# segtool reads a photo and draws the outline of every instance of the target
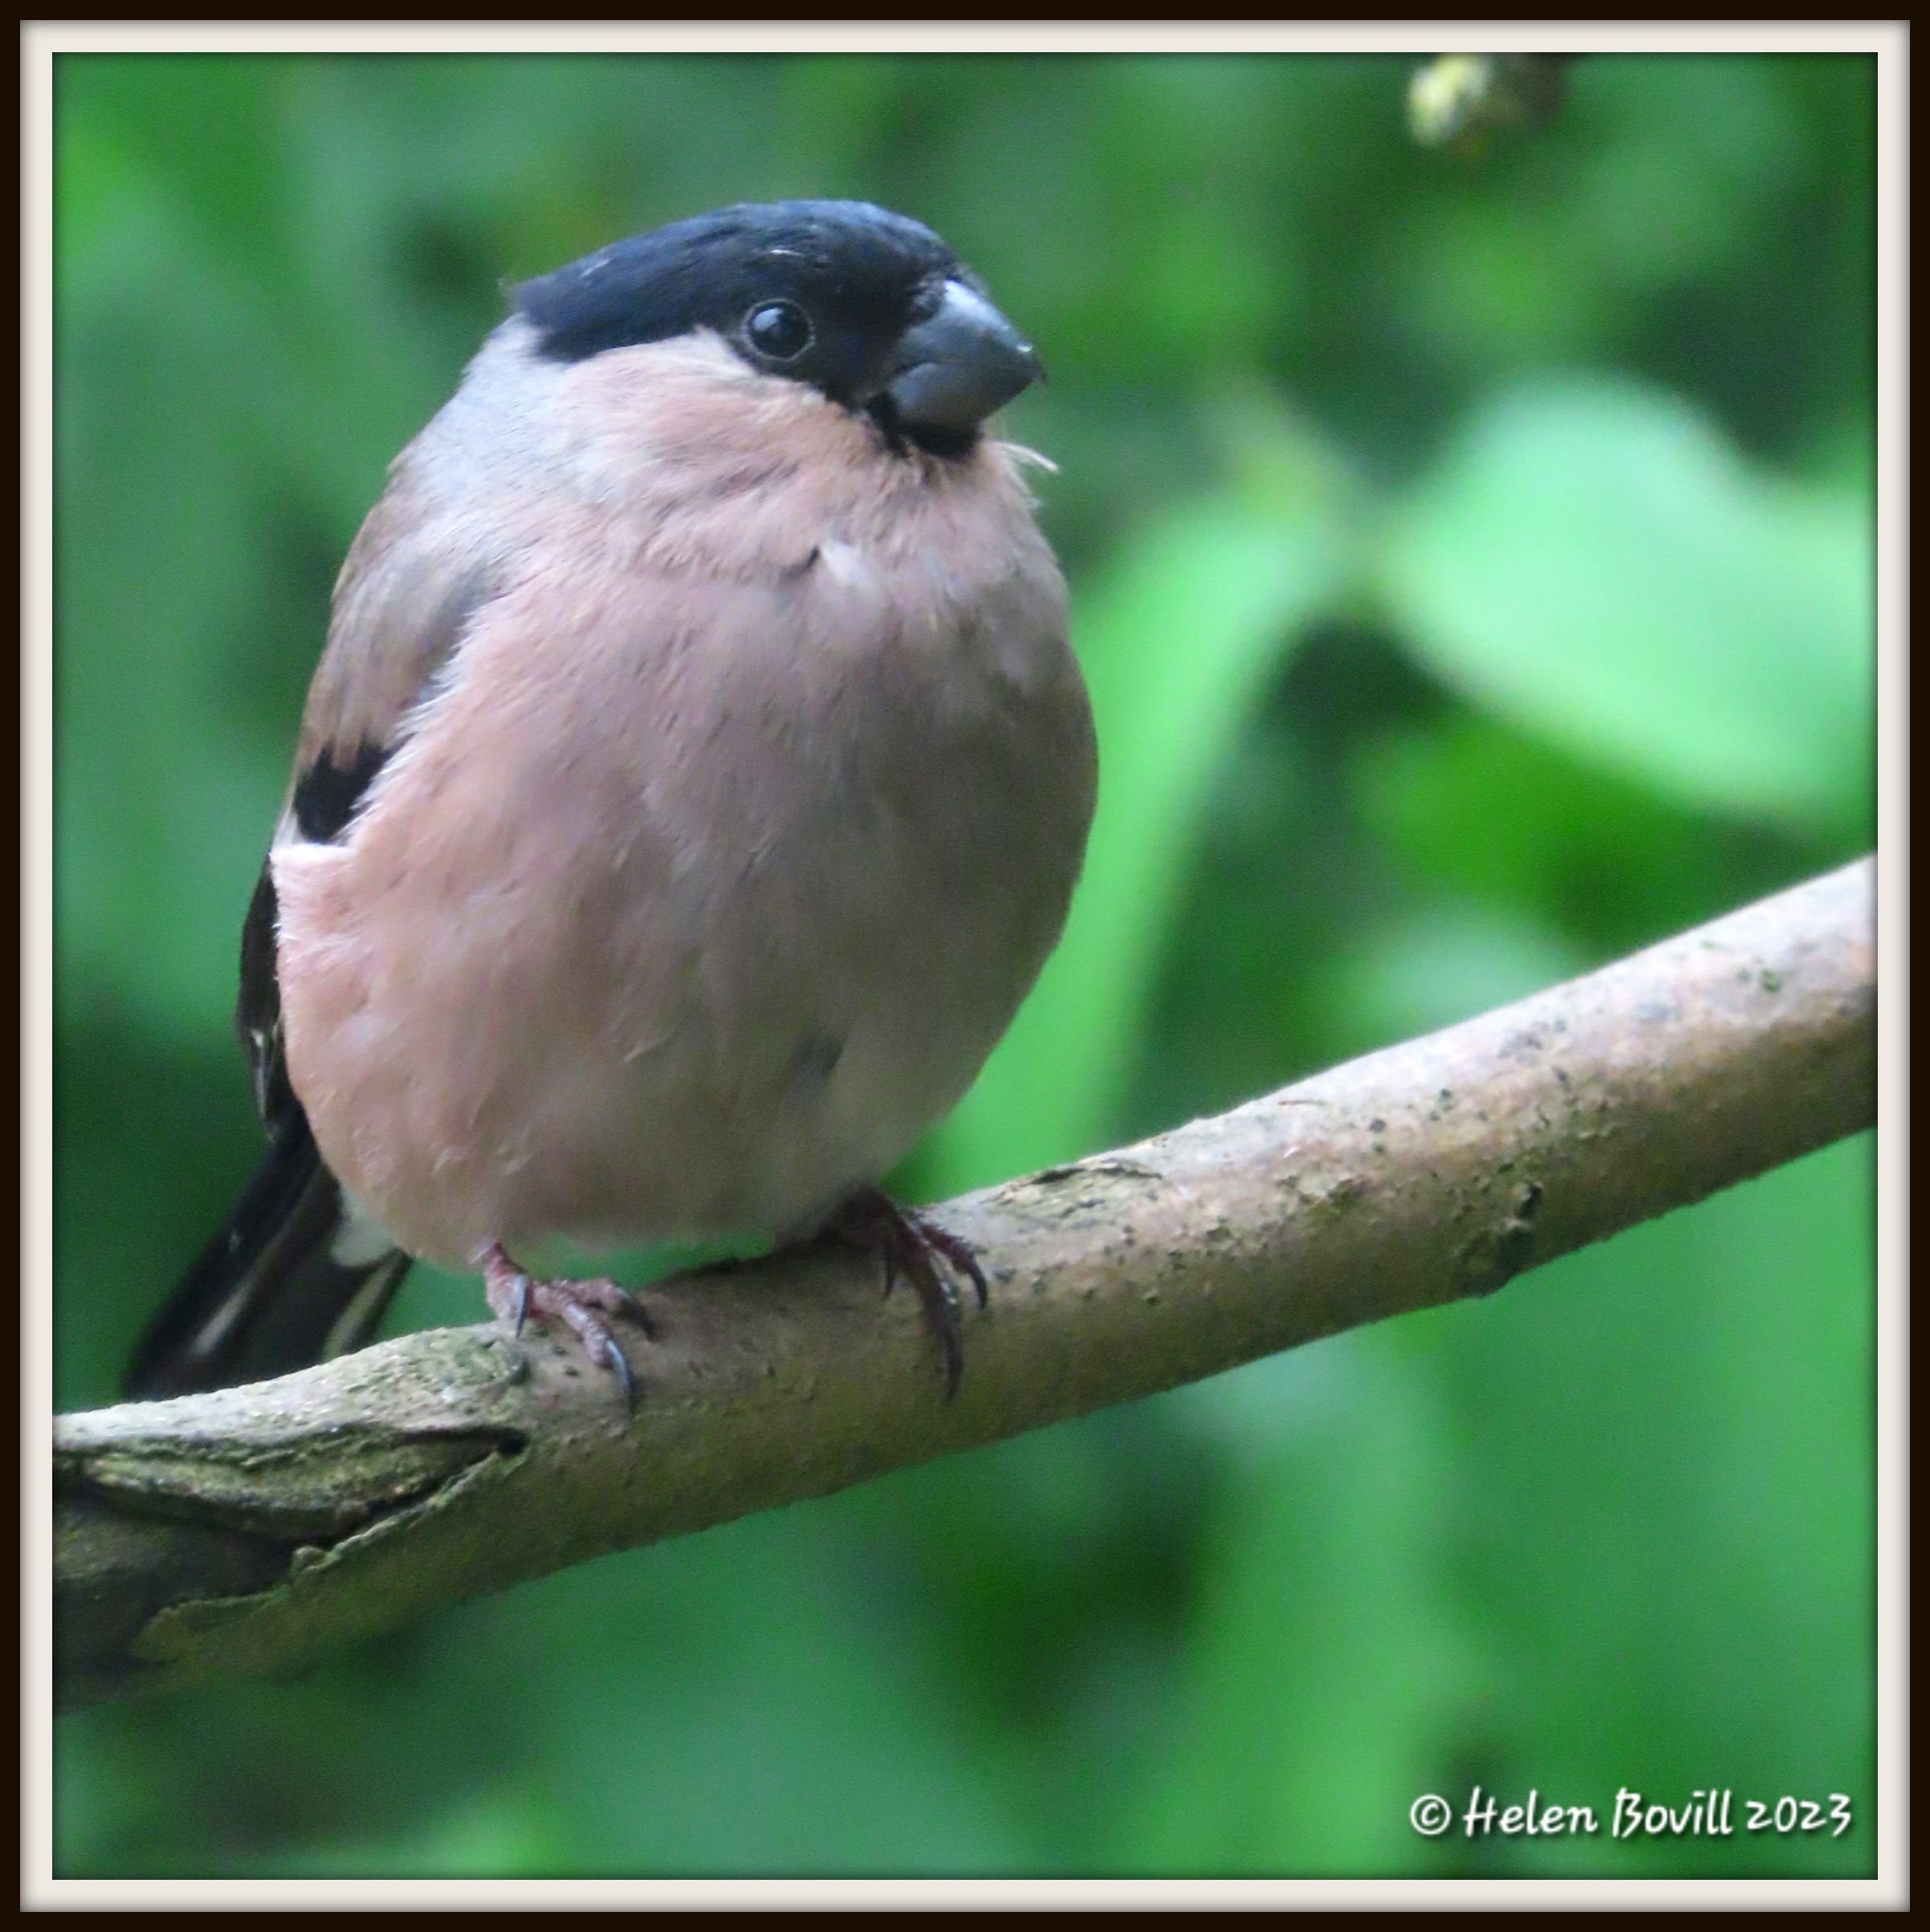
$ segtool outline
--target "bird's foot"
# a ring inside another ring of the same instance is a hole
[[[887,1295],[900,1274],[912,1283],[928,1326],[939,1340],[945,1360],[947,1401],[956,1395],[963,1369],[959,1300],[953,1272],[970,1279],[982,1308],[988,1296],[985,1276],[974,1251],[965,1241],[941,1227],[918,1210],[900,1206],[879,1189],[865,1187],[845,1202],[825,1223],[825,1232],[882,1259]]]
[[[618,1316],[634,1322],[647,1339],[655,1340],[654,1330],[642,1304],[610,1277],[538,1279],[517,1265],[500,1243],[492,1243],[481,1256],[487,1299],[498,1318],[511,1323],[518,1336],[530,1319],[543,1328],[560,1320],[576,1334],[592,1365],[609,1369],[617,1377],[628,1410],[635,1408],[634,1381],[629,1364],[605,1316]]]

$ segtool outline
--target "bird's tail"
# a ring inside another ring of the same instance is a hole
[[[393,1248],[370,1260],[338,1261],[332,1252],[344,1219],[341,1186],[320,1157],[307,1120],[298,1108],[282,1123],[225,1226],[202,1251],[143,1333],[123,1379],[123,1393],[131,1399],[154,1399],[271,1377],[359,1347],[368,1338],[411,1264],[408,1255]]]

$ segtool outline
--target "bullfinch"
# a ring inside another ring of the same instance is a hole
[[[865,1244],[916,1288],[955,1391],[963,1363],[958,1282],[986,1287],[969,1247],[876,1185],[971,1083],[1058,941],[1081,864],[1097,791],[1097,744],[1057,561],[1036,524],[1019,449],[985,434],[985,419],[1043,373],[1037,356],[936,233],[862,202],[804,201],[727,208],[625,240],[519,286],[451,399],[397,458],[340,571],[284,803],[242,931],[238,1019],[268,1147],[233,1212],[147,1328],[125,1378],[128,1393],[149,1397],[263,1378],[365,1343],[414,1258],[478,1275],[499,1318],[567,1324],[630,1398],[633,1374],[618,1332],[648,1320],[613,1280],[535,1278],[518,1257],[554,1236],[593,1249],[755,1233],[784,1243],[832,1234]]]

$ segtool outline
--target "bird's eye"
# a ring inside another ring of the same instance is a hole
[[[751,311],[744,327],[749,343],[760,353],[780,362],[793,360],[809,345],[813,337],[810,322],[801,309],[788,301],[779,301],[761,305]]]

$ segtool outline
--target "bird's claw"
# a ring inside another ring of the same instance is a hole
[[[626,1356],[613,1336],[606,1336],[603,1344],[605,1359],[617,1379],[623,1395],[626,1412],[633,1413],[635,1409],[635,1388],[633,1377]]]
[[[635,1411],[636,1381],[629,1361],[603,1316],[617,1316],[634,1322],[649,1341],[657,1340],[656,1328],[637,1299],[609,1278],[536,1279],[515,1263],[499,1244],[494,1244],[481,1256],[488,1302],[499,1318],[511,1320],[519,1338],[531,1317],[544,1328],[559,1320],[576,1333],[587,1358],[594,1365],[608,1367],[617,1377],[628,1413]]]
[[[968,1243],[913,1210],[907,1215],[929,1246],[935,1250],[972,1282],[979,1307],[983,1310],[988,1304],[988,1284],[975,1251]]]
[[[968,1243],[938,1226],[918,1210],[902,1207],[877,1189],[865,1189],[846,1202],[827,1223],[828,1230],[847,1243],[881,1256],[887,1297],[901,1274],[913,1284],[928,1324],[940,1342],[945,1363],[947,1401],[956,1396],[963,1374],[963,1343],[959,1299],[951,1272],[955,1270],[971,1281],[981,1309],[987,1304],[987,1287],[983,1271]]]

